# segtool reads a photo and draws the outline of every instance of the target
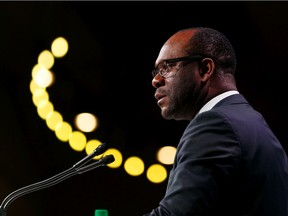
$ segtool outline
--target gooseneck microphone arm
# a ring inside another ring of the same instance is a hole
[[[77,174],[81,174],[101,166],[104,166],[111,163],[115,161],[115,159],[113,155],[107,155],[100,159],[88,165],[84,166],[86,164],[96,156],[104,153],[107,149],[106,143],[102,143],[104,144],[99,145],[93,152],[75,164],[70,168],[52,177],[47,179],[21,188],[11,193],[5,198],[1,204],[0,209],[0,216],[6,216],[6,211],[9,205],[16,199],[26,194],[46,188],[57,184]]]

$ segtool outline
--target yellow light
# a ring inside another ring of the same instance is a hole
[[[63,121],[63,122],[58,123],[55,128],[55,133],[57,138],[62,141],[65,142],[69,140],[70,135],[72,132],[72,128],[70,124],[66,122]]]
[[[51,46],[51,50],[54,56],[58,58],[65,56],[68,51],[68,43],[66,39],[62,37],[59,37],[57,38],[53,41]]]
[[[37,64],[33,67],[32,72],[32,79],[34,80],[37,75],[38,71],[43,69],[47,69],[44,65],[38,64]]]
[[[32,98],[34,105],[37,107],[40,101],[49,101],[49,95],[46,90],[47,89],[41,88],[36,88],[34,92]]]
[[[76,114],[75,121],[75,126],[80,130],[84,132],[91,132],[95,130],[98,124],[97,117],[90,113],[82,113],[77,115]]]
[[[93,139],[89,141],[88,141],[86,145],[85,150],[87,155],[91,154],[101,143],[99,140]],[[100,159],[103,155],[102,153],[101,155],[96,156],[92,159]]]
[[[32,79],[30,83],[30,90],[33,95],[34,93],[37,89],[46,89],[44,88],[43,88],[37,85],[35,81]]]
[[[38,70],[34,78],[35,81],[38,86],[45,88],[52,85],[54,78],[54,77],[53,73],[45,68],[41,68],[43,69]]]
[[[80,151],[84,150],[84,149],[86,145],[87,140],[85,135],[81,132],[79,131],[75,131],[71,133],[69,137],[69,141],[70,147],[76,151]]]
[[[62,122],[63,121],[63,117],[62,116],[59,112],[55,111],[54,111],[52,112],[51,112],[47,115],[46,122],[47,125],[50,130],[54,131],[56,127],[56,125]]]
[[[147,171],[146,175],[148,179],[149,180],[154,183],[160,183],[164,181],[167,177],[167,173],[166,168],[159,164],[154,164],[150,166]]]
[[[115,160],[115,161],[107,165],[108,167],[113,168],[117,168],[121,166],[123,158],[121,152],[118,150],[114,148],[111,148],[107,150],[103,155],[103,156],[112,154],[114,156]]]
[[[176,148],[172,146],[167,146],[160,148],[157,154],[157,158],[160,163],[167,164],[173,164],[174,162],[174,160],[176,152]]]
[[[144,162],[139,157],[133,156],[131,157],[130,157],[125,161],[124,166],[125,169],[127,173],[133,176],[137,176],[142,174],[144,171]]]
[[[45,87],[51,86],[54,80],[54,74],[50,71],[43,65],[39,64],[37,64],[33,67],[32,72],[32,80],[40,87],[47,88]]]
[[[38,63],[39,65],[43,65],[46,69],[49,69],[53,67],[54,63],[54,57],[52,53],[48,50],[45,50],[41,52],[38,57]]]
[[[37,111],[40,117],[44,120],[46,120],[47,115],[51,112],[55,110],[54,109],[53,104],[49,101],[45,100],[41,100],[38,104],[37,109]]]

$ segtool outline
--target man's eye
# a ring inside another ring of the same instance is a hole
[[[172,67],[176,64],[172,63],[166,63],[165,66],[165,70],[169,71],[170,69],[171,71]]]

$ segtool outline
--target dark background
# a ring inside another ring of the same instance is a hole
[[[156,150],[165,145],[176,145],[187,122],[166,121],[161,118],[159,109],[153,97],[154,91],[151,85],[151,70],[162,44],[179,29],[196,26],[207,26],[220,30],[229,38],[234,46],[238,59],[237,77],[239,90],[254,107],[261,112],[287,152],[288,148],[287,123],[287,86],[288,14],[288,2],[239,2],[153,1],[141,2],[101,1],[73,2],[62,2],[0,2],[0,97],[1,103],[0,130],[0,201],[16,189],[50,177],[69,168],[85,156],[84,152],[74,152],[68,144],[59,141],[37,114],[29,87],[32,69],[40,52],[50,48],[52,41],[59,36],[65,37],[69,43],[69,51],[63,59],[57,59],[53,68],[57,80],[48,90],[56,110],[62,113],[66,121],[72,123],[74,116],[81,112],[91,112],[98,116],[100,125],[97,131],[87,134],[88,139],[96,138],[120,150],[124,160],[131,155],[137,155],[144,160],[147,167],[156,162],[155,155]],[[122,166],[116,169],[105,167],[74,177],[52,187],[26,195],[14,201],[7,210],[7,216],[49,216],[53,215],[92,216],[96,208],[107,208],[111,216],[139,216],[157,206],[165,191],[166,183],[154,184],[148,181],[144,175],[132,177],[127,174]]]

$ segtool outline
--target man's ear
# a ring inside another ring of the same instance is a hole
[[[199,73],[202,79],[205,74],[209,75],[209,77],[211,76],[214,70],[215,66],[215,65],[214,61],[210,58],[204,58],[199,64]]]

